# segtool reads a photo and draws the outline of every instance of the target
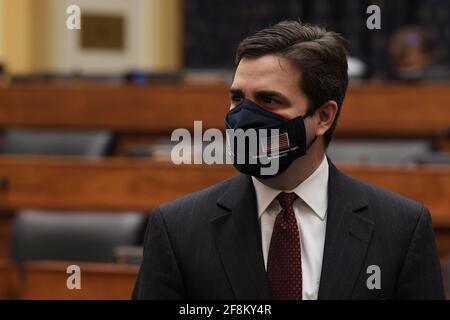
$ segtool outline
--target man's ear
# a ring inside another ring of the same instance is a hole
[[[332,100],[330,100],[317,109],[316,113],[317,121],[316,119],[317,123],[316,135],[321,136],[322,136],[331,128],[334,121],[336,117],[338,111],[338,107],[336,102]]]

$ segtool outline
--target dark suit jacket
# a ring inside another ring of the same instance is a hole
[[[256,206],[255,192],[250,176],[239,175],[209,188],[160,206],[151,215],[146,236],[143,261],[133,294],[133,299],[269,299],[270,295],[267,284],[262,251],[260,230]],[[357,181],[343,174],[330,161],[327,222],[323,262],[318,299],[444,299],[444,293],[440,267],[429,212],[422,205],[393,193]],[[369,290],[366,281],[372,273],[367,274],[367,268],[372,265],[380,266],[381,288]]]

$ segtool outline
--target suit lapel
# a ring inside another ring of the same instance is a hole
[[[350,299],[356,281],[362,270],[363,262],[372,236],[373,226],[371,219],[366,197],[357,182],[339,172],[330,161],[330,171],[328,193],[329,200],[328,207],[326,233],[321,278],[318,299]]]
[[[266,275],[262,251],[261,236],[256,206],[256,201],[255,192],[250,177],[241,175],[232,180],[228,188],[222,196],[217,200],[218,210],[214,215],[211,221],[213,227],[214,237],[223,265],[235,295],[237,299],[269,299],[269,293],[266,280]]]
[[[365,256],[372,237],[373,223],[371,218],[366,196],[356,181],[344,175],[329,161],[328,209],[326,235],[320,285],[318,299],[350,299],[357,279],[361,272]],[[237,299],[270,299],[262,251],[261,235],[257,213],[255,192],[250,177],[241,175],[233,179],[227,189],[217,201],[218,208],[213,214],[211,221],[215,241],[225,270],[234,293]]]

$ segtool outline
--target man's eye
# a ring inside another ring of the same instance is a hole
[[[241,102],[243,98],[240,96],[231,96],[231,101],[234,103],[239,103]]]
[[[270,97],[265,97],[261,99],[264,104],[273,104],[278,102]]]

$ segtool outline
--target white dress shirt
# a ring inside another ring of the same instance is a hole
[[[302,298],[305,300],[316,300],[318,296],[323,256],[326,227],[326,217],[328,201],[328,184],[329,168],[326,155],[319,166],[304,182],[292,190],[277,190],[265,185],[254,177],[252,178],[256,193],[258,215],[260,223],[262,238],[262,247],[265,266],[267,270],[267,261],[271,238],[275,220],[277,215],[282,210],[279,202],[275,199],[278,194],[282,192],[295,192],[299,197],[293,204],[295,214],[300,234],[302,277]]]

